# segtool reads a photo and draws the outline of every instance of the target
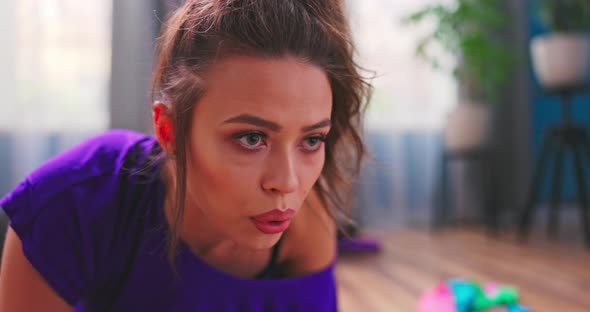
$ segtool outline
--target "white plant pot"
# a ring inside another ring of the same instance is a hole
[[[588,75],[590,71],[590,40],[588,36],[583,34],[576,34],[556,33],[537,36],[532,39],[530,45],[534,70],[537,78],[542,86],[549,89],[562,87],[577,86],[582,84],[588,82]]]
[[[484,146],[487,142],[489,138],[489,133],[491,125],[491,114],[489,109],[483,105],[479,104],[460,104],[456,109],[449,113],[446,126],[443,135],[446,149],[450,151],[461,151],[479,148]]]

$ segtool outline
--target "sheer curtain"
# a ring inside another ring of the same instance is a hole
[[[442,1],[430,0],[347,0],[346,4],[358,53],[358,62],[369,71],[365,75],[374,75],[372,82],[375,88],[366,119],[367,142],[372,159],[367,163],[357,184],[355,193],[356,199],[354,210],[362,226],[387,226],[428,222],[432,200],[438,163],[438,153],[442,144],[440,133],[445,121],[445,116],[454,106],[457,100],[456,82],[446,73],[435,71],[428,64],[414,56],[415,47],[419,39],[430,31],[434,25],[404,26],[400,20],[426,5]],[[451,65],[451,58],[439,52],[440,57]]]
[[[0,197],[4,195],[37,166],[55,154],[108,127],[109,121],[108,105],[111,57],[111,10],[112,4],[110,0],[79,1],[75,0],[21,0],[17,1],[3,1],[0,5],[0,21],[6,42],[2,48],[0,80],[3,100],[0,116]]]

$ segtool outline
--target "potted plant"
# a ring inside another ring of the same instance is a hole
[[[530,46],[534,71],[541,85],[548,89],[552,89],[577,86],[588,82],[588,74],[590,70],[590,40],[588,36],[590,29],[590,1],[586,0],[537,0],[535,4],[537,13],[541,20],[551,32],[536,36],[531,41]]]
[[[505,31],[509,21],[500,0],[457,0],[450,3],[445,3],[430,5],[412,14],[403,21],[407,24],[421,23],[427,20],[434,21],[434,30],[418,42],[416,49],[417,55],[429,61],[434,68],[446,70],[459,80],[460,102],[450,114],[444,131],[446,149],[453,150],[465,150],[480,147],[486,143],[491,122],[490,108],[499,103],[501,90],[510,76],[513,54],[509,49],[505,39]],[[443,65],[444,54],[433,55],[430,51],[437,47],[449,54],[457,61],[448,68]]]

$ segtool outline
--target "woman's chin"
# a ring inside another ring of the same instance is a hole
[[[267,250],[273,247],[279,240],[282,234],[281,232],[276,234],[258,234],[250,240],[246,241],[243,245],[251,249],[256,250]]]

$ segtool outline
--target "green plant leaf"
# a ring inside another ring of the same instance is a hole
[[[420,23],[427,19],[435,22],[435,30],[416,44],[416,55],[430,63],[433,68],[441,69],[440,59],[428,53],[431,46],[436,45],[446,52],[456,56],[460,61],[460,67],[448,69],[449,73],[457,78],[473,82],[474,93],[479,97],[485,98],[485,102],[497,102],[499,91],[506,83],[510,77],[515,58],[514,52],[507,48],[505,40],[502,36],[510,22],[504,9],[501,5],[502,1],[494,0],[457,0],[452,4],[440,4],[428,6],[410,15],[404,19],[404,23],[409,24]]]

